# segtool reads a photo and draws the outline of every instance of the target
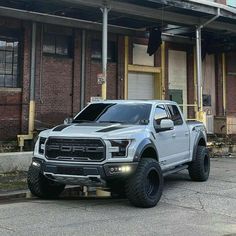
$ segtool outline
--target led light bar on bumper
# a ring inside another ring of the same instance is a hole
[[[112,158],[119,157],[117,158],[122,157],[127,157],[127,153],[128,147],[130,143],[130,140],[109,140],[111,144],[112,148],[111,152]]]
[[[110,164],[105,164],[104,167],[106,175],[107,176],[111,176],[109,177],[116,176],[128,176],[133,173],[134,173],[137,167],[138,163],[108,163]]]

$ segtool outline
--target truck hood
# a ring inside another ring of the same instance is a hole
[[[41,132],[40,136],[49,137],[49,136],[60,137],[84,137],[82,138],[91,137],[97,137],[106,139],[113,138],[120,139],[118,138],[126,139],[133,138],[131,137],[138,134],[136,133],[144,132],[144,130],[148,127],[145,125],[125,125],[121,124],[99,123],[80,123],[82,124],[60,125],[55,127],[55,128]]]

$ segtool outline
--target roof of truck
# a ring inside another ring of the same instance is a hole
[[[176,105],[177,103],[173,101],[167,100],[148,100],[142,99],[144,100],[100,100],[92,102],[90,103],[137,103],[135,104],[140,103],[145,103],[154,104],[158,103],[165,104],[174,104]]]

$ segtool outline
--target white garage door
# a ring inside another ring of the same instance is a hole
[[[183,104],[187,104],[187,53],[184,51],[169,50],[168,56],[168,60],[169,68],[168,66],[169,82],[169,89],[172,90],[182,90],[182,98]],[[187,108],[185,105],[183,108],[183,113],[185,118],[187,118]]]
[[[128,99],[154,99],[154,78],[153,74],[145,73],[129,73],[128,76]]]

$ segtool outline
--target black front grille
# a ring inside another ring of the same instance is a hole
[[[101,161],[105,159],[105,144],[99,139],[76,139],[54,138],[49,138],[46,143],[46,158],[50,160],[69,161],[87,161],[85,162],[93,161],[97,161],[97,162]]]

